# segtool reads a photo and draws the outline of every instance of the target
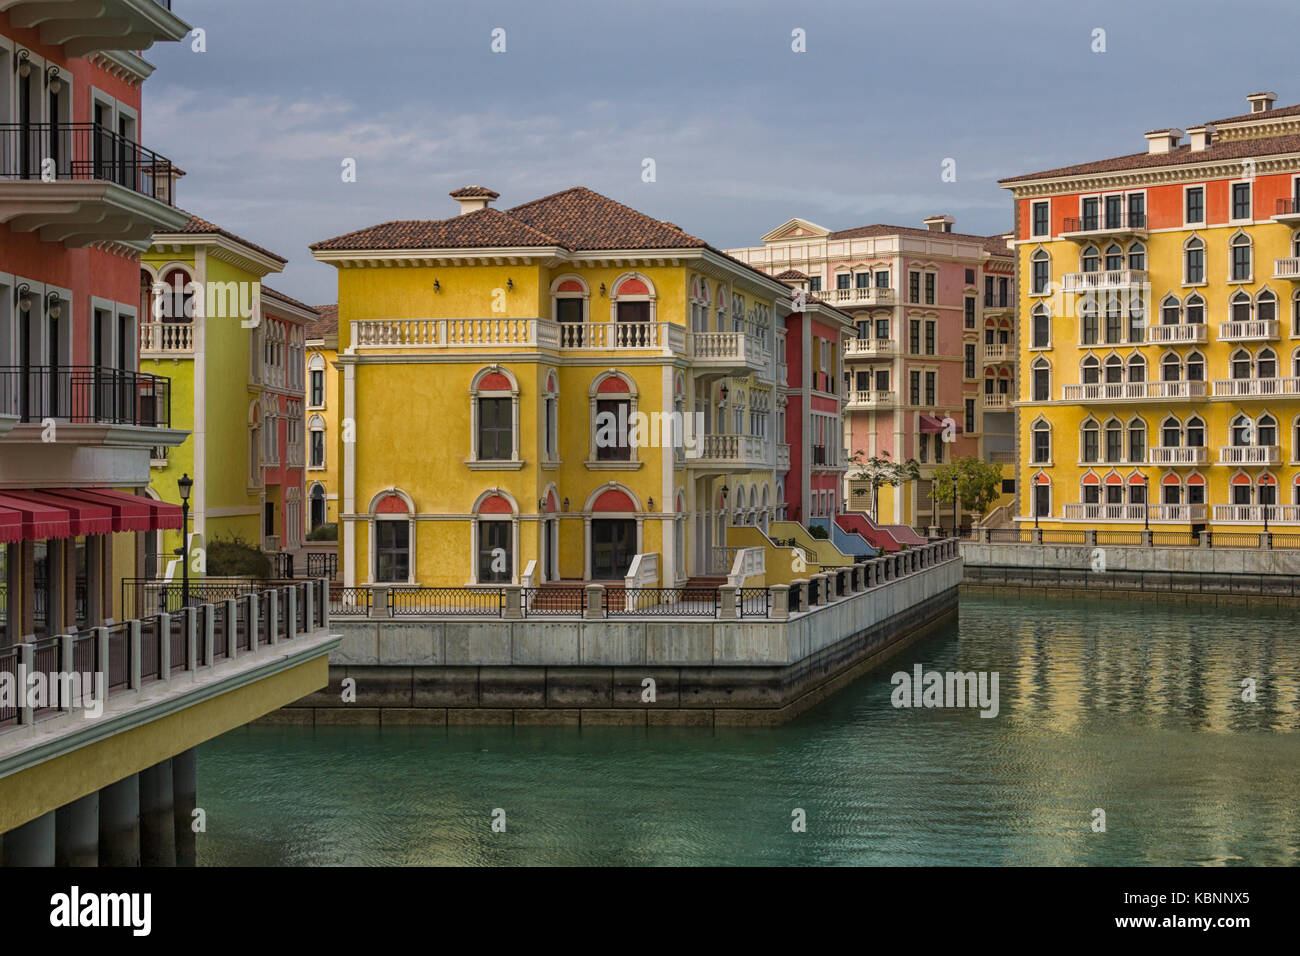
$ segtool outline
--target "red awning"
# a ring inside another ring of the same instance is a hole
[[[57,494],[64,497],[92,503],[109,509],[112,516],[112,532],[123,532],[147,531],[151,529],[151,510],[148,506],[148,501],[129,494],[117,497],[100,489],[58,489]]]
[[[0,507],[0,543],[12,543],[22,540],[23,515],[19,512],[8,508]]]
[[[933,416],[922,414],[920,417],[920,431],[924,434],[932,434],[946,431],[945,420]],[[962,434],[962,426],[953,419],[952,422],[956,434]]]
[[[129,504],[148,506],[150,517],[149,530],[182,530],[182,506],[152,499],[147,497],[110,489],[94,489],[92,493],[97,496],[116,499]]]
[[[56,508],[65,509],[69,514],[71,535],[76,536],[109,534],[113,529],[113,514],[107,506],[63,496],[61,492],[50,492],[31,490],[25,490],[19,493],[22,498]]]
[[[71,516],[67,509],[25,499],[19,492],[6,492],[0,495],[0,507],[16,511],[21,514],[22,526],[22,538],[26,540],[39,540],[69,537],[71,533]]]

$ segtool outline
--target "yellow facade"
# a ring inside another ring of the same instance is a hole
[[[1003,181],[1016,197],[1019,307],[1018,444],[1020,467],[1018,521],[1033,522],[1044,528],[1140,529],[1147,523],[1156,531],[1261,531],[1286,531],[1300,520],[1296,483],[1300,470],[1296,415],[1300,415],[1300,323],[1296,295],[1300,217],[1294,216],[1300,158],[1245,119],[1210,132],[1208,146],[1152,146],[1156,165],[1149,170],[1089,166]]]

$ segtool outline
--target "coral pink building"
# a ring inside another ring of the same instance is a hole
[[[1009,465],[1015,456],[1012,410],[1014,359],[1012,332],[1013,258],[1004,238],[953,233],[953,217],[935,215],[918,228],[877,224],[834,232],[806,220],[793,219],[764,236],[762,246],[729,250],[729,254],[809,292],[852,316],[854,323],[843,342],[844,458],[856,453],[901,461],[912,458],[920,464],[922,481],[881,489],[878,516],[885,521],[925,526],[953,521],[946,507],[936,510],[931,498],[933,468],[951,458],[978,455]],[[870,488],[849,469],[840,490],[850,509],[871,508]]]

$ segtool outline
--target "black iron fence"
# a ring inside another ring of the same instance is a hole
[[[171,183],[173,165],[168,159],[105,126],[95,123],[0,123],[0,179],[46,181],[71,180],[94,180],[110,182],[169,205],[173,205]]]
[[[171,427],[170,380],[165,377],[127,370],[93,366],[0,366],[0,413],[15,415],[24,423],[41,422],[48,418],[76,423],[134,425],[152,427]]]

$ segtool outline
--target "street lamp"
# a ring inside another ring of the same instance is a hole
[[[1145,474],[1142,475],[1144,490],[1144,531],[1149,531],[1149,476]]]
[[[177,551],[182,557],[182,607],[188,607],[189,603],[188,540],[188,528],[189,502],[193,481],[186,472],[177,483],[182,502],[182,513],[183,521],[181,546]]]

